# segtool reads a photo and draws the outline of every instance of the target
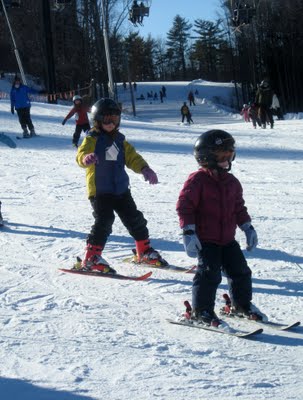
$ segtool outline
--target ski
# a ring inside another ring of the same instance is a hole
[[[170,319],[166,319],[169,323],[188,327],[193,328],[203,329],[204,330],[214,332],[231,336],[241,338],[249,338],[257,335],[262,333],[263,329],[262,328],[251,330],[253,331],[244,332],[237,330],[234,329],[230,330],[225,330],[219,327],[208,326],[206,325],[194,323],[193,321],[188,320],[182,321],[178,321]]]
[[[239,317],[234,315],[222,314],[224,316],[229,319],[234,319],[243,322],[247,323],[246,322],[259,325],[262,326],[267,326],[267,327],[282,331],[288,331],[300,325],[301,324],[300,320],[289,324],[285,323],[280,323],[272,321],[266,321],[249,319],[244,317]]]
[[[297,321],[289,324],[279,323],[271,321],[252,321],[250,322],[254,322],[260,325],[264,325],[270,327],[274,329],[277,329],[281,331],[287,331],[300,325],[302,323],[299,321]]]
[[[296,321],[292,323],[281,323],[268,320],[254,319],[245,318],[244,316],[240,316],[232,313],[230,313],[231,307],[231,301],[229,295],[225,293],[223,297],[225,301],[225,306],[220,310],[220,314],[225,317],[231,319],[233,318],[237,320],[250,323],[257,324],[261,326],[265,326],[282,331],[287,331],[300,325],[301,323],[300,321]]]
[[[182,273],[195,273],[196,271],[196,267],[195,265],[189,268],[177,266],[169,264],[165,265],[157,264],[149,264],[142,262],[137,262],[133,260],[133,257],[128,257],[124,259],[123,258],[123,262],[136,265],[142,267],[146,267],[159,270],[165,270],[173,272]]]
[[[149,272],[143,275],[137,276],[130,276],[119,274],[115,274],[105,273],[94,271],[88,271],[73,269],[67,269],[61,268],[58,270],[67,273],[76,274],[89,276],[100,277],[109,278],[119,280],[120,280],[143,281],[147,279],[152,275],[152,271]]]
[[[22,137],[24,136],[16,136],[16,139],[21,140],[26,139],[30,139],[41,136],[36,134],[32,136]]]
[[[177,320],[167,319],[168,323],[175,324],[190,327],[201,329],[214,332],[236,337],[241,338],[248,338],[262,333],[263,329],[261,328],[246,332],[241,331],[230,327],[225,321],[222,321],[221,325],[207,325],[194,319],[192,319],[192,308],[190,303],[186,300],[184,303],[186,310],[184,314]],[[225,324],[225,330],[224,326]]]
[[[11,148],[15,148],[17,147],[15,142],[7,135],[2,132],[0,132],[0,142],[3,143]]]

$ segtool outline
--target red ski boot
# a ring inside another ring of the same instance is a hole
[[[81,264],[81,268],[85,270],[94,271],[99,271],[102,273],[107,273],[114,274],[117,272],[112,268],[111,268],[106,260],[101,256],[103,248],[100,246],[96,245],[92,245],[88,243],[86,247],[86,252]]]
[[[159,253],[150,246],[150,242],[147,238],[146,240],[136,241],[136,250],[133,250],[134,254],[134,259],[133,259],[135,263],[139,263],[147,264],[160,267],[162,266],[166,266],[168,265],[167,261],[162,258]]]

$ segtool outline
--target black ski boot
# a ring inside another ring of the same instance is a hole
[[[214,311],[203,310],[197,309],[193,309],[191,318],[201,324],[208,326],[218,327],[221,323],[220,319],[218,317]]]

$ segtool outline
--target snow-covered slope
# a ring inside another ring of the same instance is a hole
[[[86,197],[84,171],[75,164],[75,149],[70,145],[75,122],[71,120],[63,127],[60,123],[70,108],[65,106],[32,103],[32,117],[37,131],[41,136],[34,139],[16,141],[17,149],[11,149],[0,143],[0,167],[2,212],[6,224],[0,233],[0,314],[1,398],[8,400],[61,400],[74,399],[145,400],[149,399],[174,400],[234,399],[253,400],[301,400],[303,395],[302,362],[303,328],[282,334],[267,328],[257,339],[247,341],[167,324],[166,318],[174,317],[183,310],[183,301],[191,298],[192,275],[154,270],[151,280],[144,282],[124,282],[98,278],[65,275],[57,269],[71,266],[76,255],[83,255],[86,236],[93,222],[90,205]],[[259,236],[259,248],[251,254],[244,252],[253,273],[254,303],[274,321],[303,320],[302,187],[303,151],[302,120],[276,121],[274,130],[256,130],[236,116],[221,110],[203,94],[192,109],[194,124],[190,126],[180,124],[179,108],[185,99],[166,84],[168,98],[162,103],[137,102],[137,117],[132,116],[129,99],[125,97],[121,130],[157,173],[160,183],[150,187],[140,176],[130,172],[132,192],[138,206],[147,218],[152,244],[170,262],[186,267],[192,263],[183,250],[175,207],[178,195],[187,176],[197,168],[192,152],[194,142],[203,131],[212,128],[222,128],[234,135],[237,143],[237,157],[232,171],[242,182],[247,206]],[[133,241],[117,217],[104,255],[114,268],[125,274],[141,274],[149,269],[124,265],[122,259],[131,252]],[[0,100],[0,129],[13,139],[21,133],[16,115],[11,115],[9,100]],[[222,294],[228,289],[224,277],[217,295],[217,306],[222,305]],[[238,232],[237,237],[244,249],[245,245],[243,234]],[[186,95],[189,86],[175,85]],[[142,92],[151,88],[142,85]]]

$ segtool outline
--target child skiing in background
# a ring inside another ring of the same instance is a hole
[[[90,126],[88,117],[87,113],[90,112],[90,107],[87,105],[83,104],[83,100],[81,96],[77,95],[76,94],[73,98],[74,107],[71,110],[67,115],[62,122],[62,126],[63,124],[64,126],[68,119],[70,119],[74,114],[75,116],[76,122],[76,126],[72,142],[75,147],[78,147],[78,144],[80,137],[82,131],[87,132],[90,128]]]
[[[200,168],[189,176],[180,194],[177,204],[177,211],[183,232],[184,248],[189,257],[198,257],[198,269],[193,281],[192,301],[193,305],[192,318],[203,324],[218,326],[221,322],[214,311],[215,305],[216,292],[221,280],[221,270],[227,275],[232,304],[231,313],[253,319],[262,319],[261,315],[253,310],[251,302],[252,296],[252,287],[251,272],[238,243],[235,239],[235,234],[237,225],[245,233],[247,242],[247,250],[251,252],[257,245],[258,241],[256,232],[251,223],[251,219],[244,204],[241,184],[235,176],[228,172],[235,157],[235,141],[229,133],[221,130],[211,130],[202,134],[195,143],[194,154]]]
[[[249,111],[249,105],[245,104],[243,104],[243,107],[240,113],[242,115],[245,122],[250,122]]]
[[[133,146],[126,141],[125,137],[119,130],[121,111],[117,103],[111,99],[105,98],[96,102],[92,109],[92,118],[94,126],[87,134],[78,150],[76,160],[80,167],[86,168],[86,179],[88,195],[93,208],[95,221],[87,240],[86,252],[80,268],[87,270],[95,270],[105,273],[116,273],[102,257],[102,253],[108,238],[111,233],[115,217],[114,212],[118,214],[122,222],[136,242],[135,263],[144,263],[156,265],[167,265],[166,261],[162,259],[159,253],[150,246],[149,235],[147,227],[147,222],[142,213],[137,208],[129,188],[129,178],[125,170],[125,165],[137,173],[141,173],[150,184],[158,184],[157,174],[148,166],[146,161],[138,154]]]
[[[183,123],[186,117],[187,122],[190,123],[189,118],[189,116],[190,112],[189,107],[188,107],[186,102],[184,102],[180,110],[182,118],[182,121],[181,122]]]
[[[30,111],[31,107],[31,102],[28,94],[39,93],[35,90],[30,88],[22,83],[20,78],[16,76],[13,83],[10,94],[11,106],[11,113],[14,114],[15,109],[18,116],[19,122],[23,131],[23,138],[29,138],[37,135],[36,134],[33,123],[31,119]]]

